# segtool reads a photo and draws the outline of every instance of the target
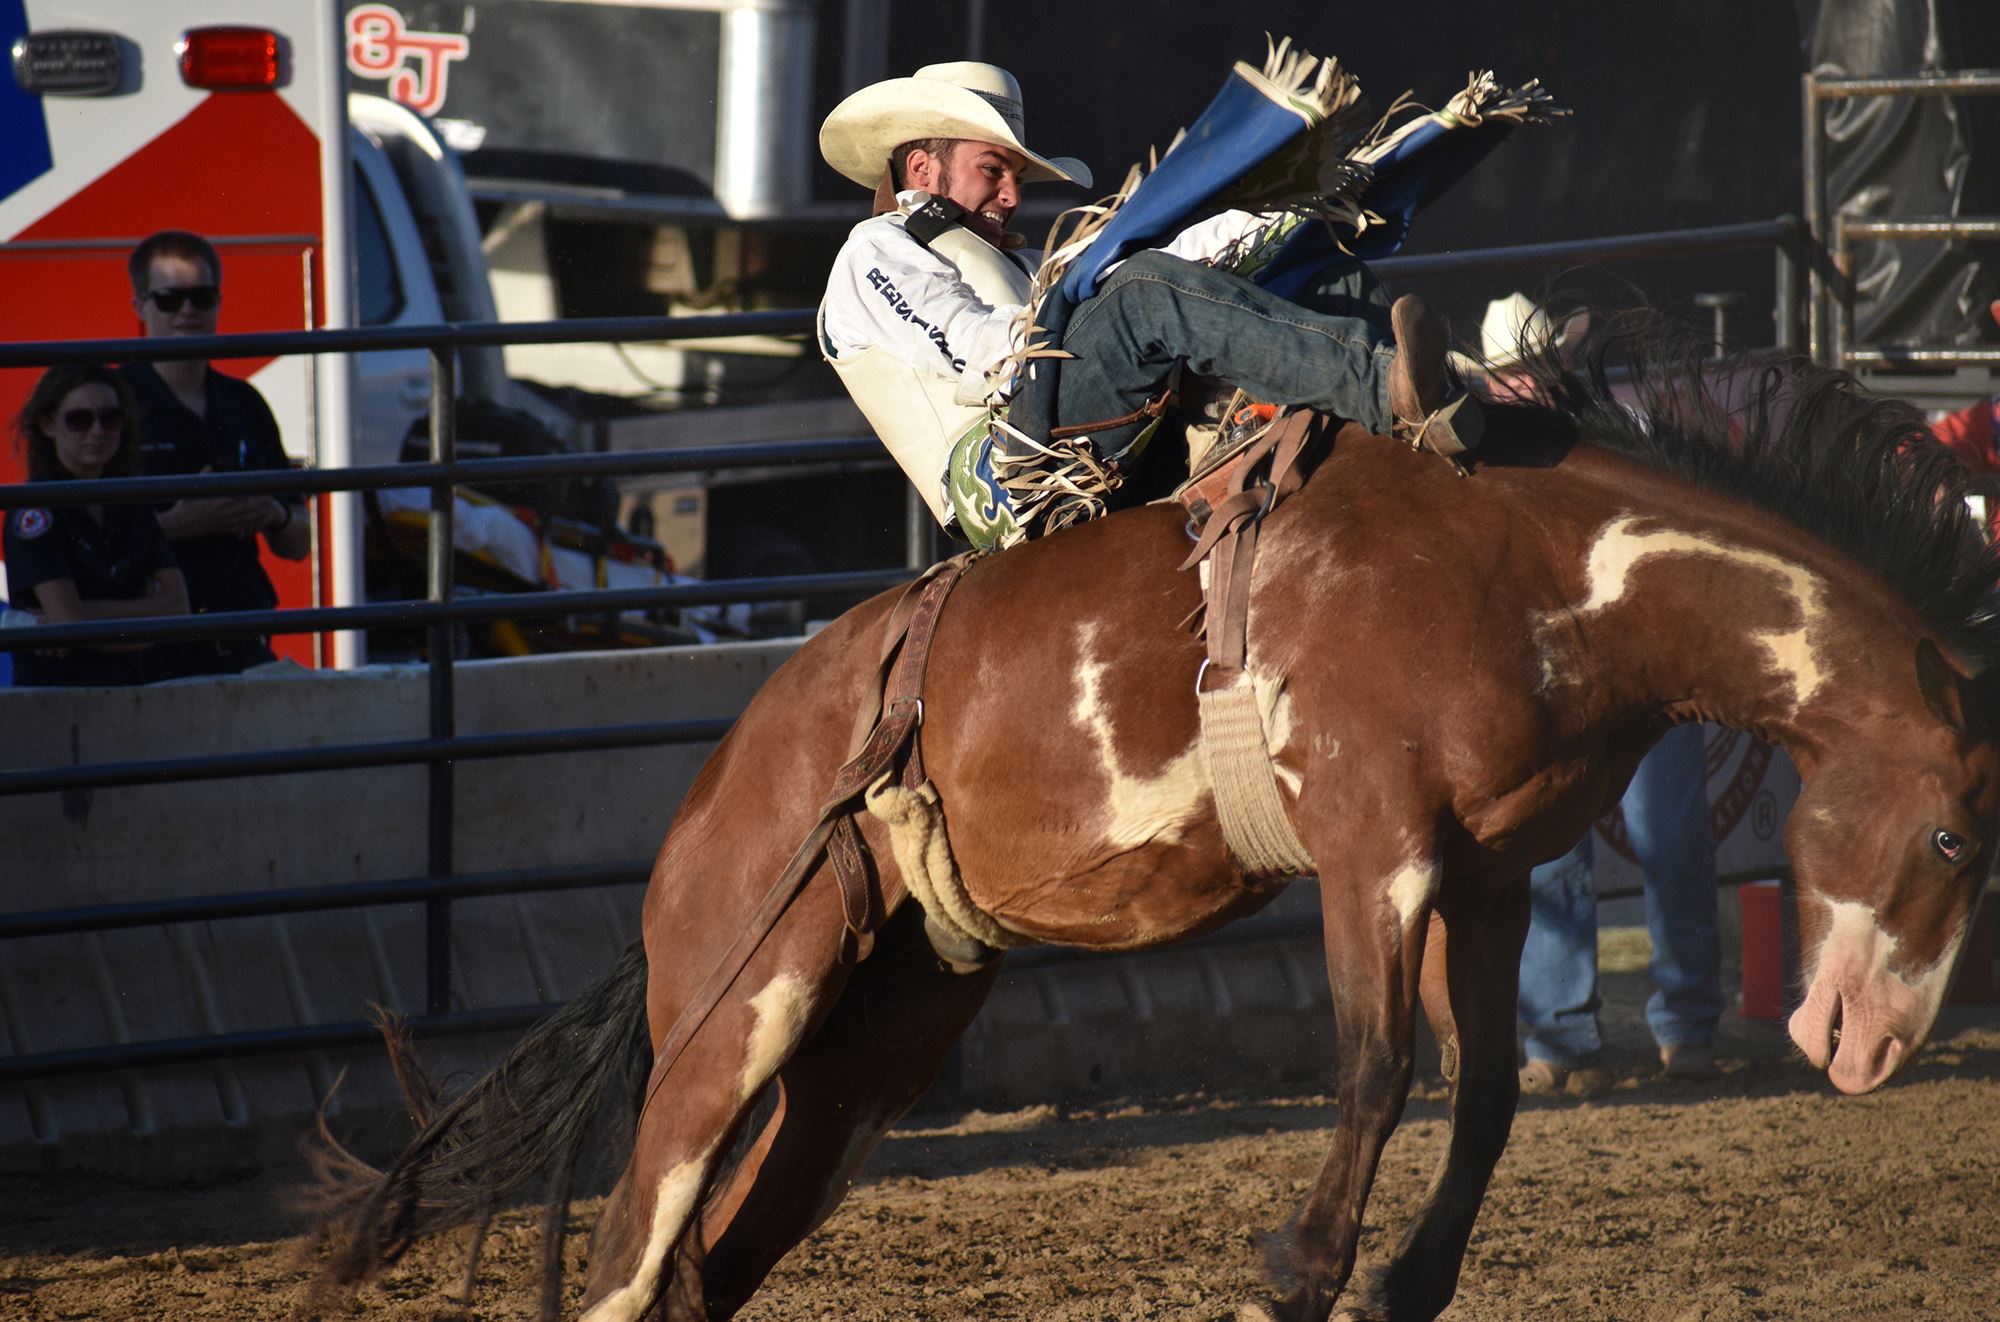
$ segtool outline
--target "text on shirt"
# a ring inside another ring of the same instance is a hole
[[[964,360],[953,355],[942,331],[917,315],[913,307],[896,289],[893,283],[877,268],[872,268],[866,279],[883,297],[897,316],[923,331],[955,371],[962,371],[965,365]]]

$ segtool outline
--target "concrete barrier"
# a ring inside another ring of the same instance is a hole
[[[425,872],[426,771],[412,766],[0,798],[0,912],[404,878]],[[371,1000],[407,1014],[423,1010],[423,906],[393,906],[11,940],[0,945],[0,1051],[17,1054],[354,1020]],[[163,1177],[265,1161],[287,1149],[344,1068],[350,1076],[336,1109],[391,1110],[396,1095],[377,1049],[317,1052],[59,1078],[0,1089],[0,1169],[83,1164]],[[1,763],[11,769],[423,738],[429,730],[423,669],[380,666],[346,673],[296,671],[121,690],[0,690]],[[708,746],[660,747],[463,762],[455,770],[456,867],[461,871],[650,859]],[[466,735],[733,715],[797,645],[779,642],[469,663],[457,669],[457,729]],[[640,886],[459,901],[452,907],[453,1008],[492,1008],[571,998],[596,978],[638,933]],[[439,1044],[447,1070],[482,1069],[511,1036]]]

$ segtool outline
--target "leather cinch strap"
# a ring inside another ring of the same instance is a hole
[[[954,584],[977,555],[968,552],[941,563],[908,586],[889,617],[878,671],[888,668],[887,680],[879,686],[881,711],[859,748],[837,774],[816,823],[764,897],[745,929],[710,973],[658,1047],[641,1110],[642,1116],[680,1055],[711,1016],[813,872],[822,854],[828,855],[840,887],[844,920],[864,957],[876,929],[895,905],[889,896],[875,896],[851,809],[864,790],[903,760],[903,782],[913,786],[923,782],[919,739],[924,675],[938,617]]]
[[[1232,856],[1252,877],[1308,874],[1315,865],[1287,818],[1275,778],[1255,687],[1246,671],[1248,614],[1258,531],[1269,510],[1304,483],[1298,464],[1305,449],[1324,431],[1324,418],[1305,409],[1280,414],[1266,431],[1208,473],[1190,480],[1179,495],[1200,527],[1195,546],[1181,566],[1183,570],[1209,563],[1202,615],[1208,655],[1197,682],[1204,759],[1215,798],[1219,823]]]

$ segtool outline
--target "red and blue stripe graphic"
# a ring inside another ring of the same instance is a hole
[[[4,199],[53,168],[53,155],[46,117],[41,99],[22,90],[11,76],[0,78],[0,199]],[[0,52],[8,52],[28,31],[26,0],[0,0]]]

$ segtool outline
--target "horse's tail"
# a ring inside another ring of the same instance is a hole
[[[329,1289],[346,1290],[399,1258],[419,1237],[471,1223],[478,1226],[467,1266],[465,1297],[470,1297],[484,1232],[493,1212],[531,1193],[544,1203],[542,1316],[554,1319],[560,1294],[562,1231],[579,1155],[606,1108],[606,1142],[631,1142],[641,1090],[653,1057],[646,1011],[647,965],[642,943],[634,942],[610,973],[557,1013],[535,1025],[501,1063],[460,1096],[439,1108],[437,1090],[419,1065],[401,1021],[378,1011],[390,1058],[419,1132],[386,1171],[376,1171],[352,1155],[320,1125],[320,1143],[311,1155],[319,1183],[322,1240],[330,1250],[321,1279]]]

